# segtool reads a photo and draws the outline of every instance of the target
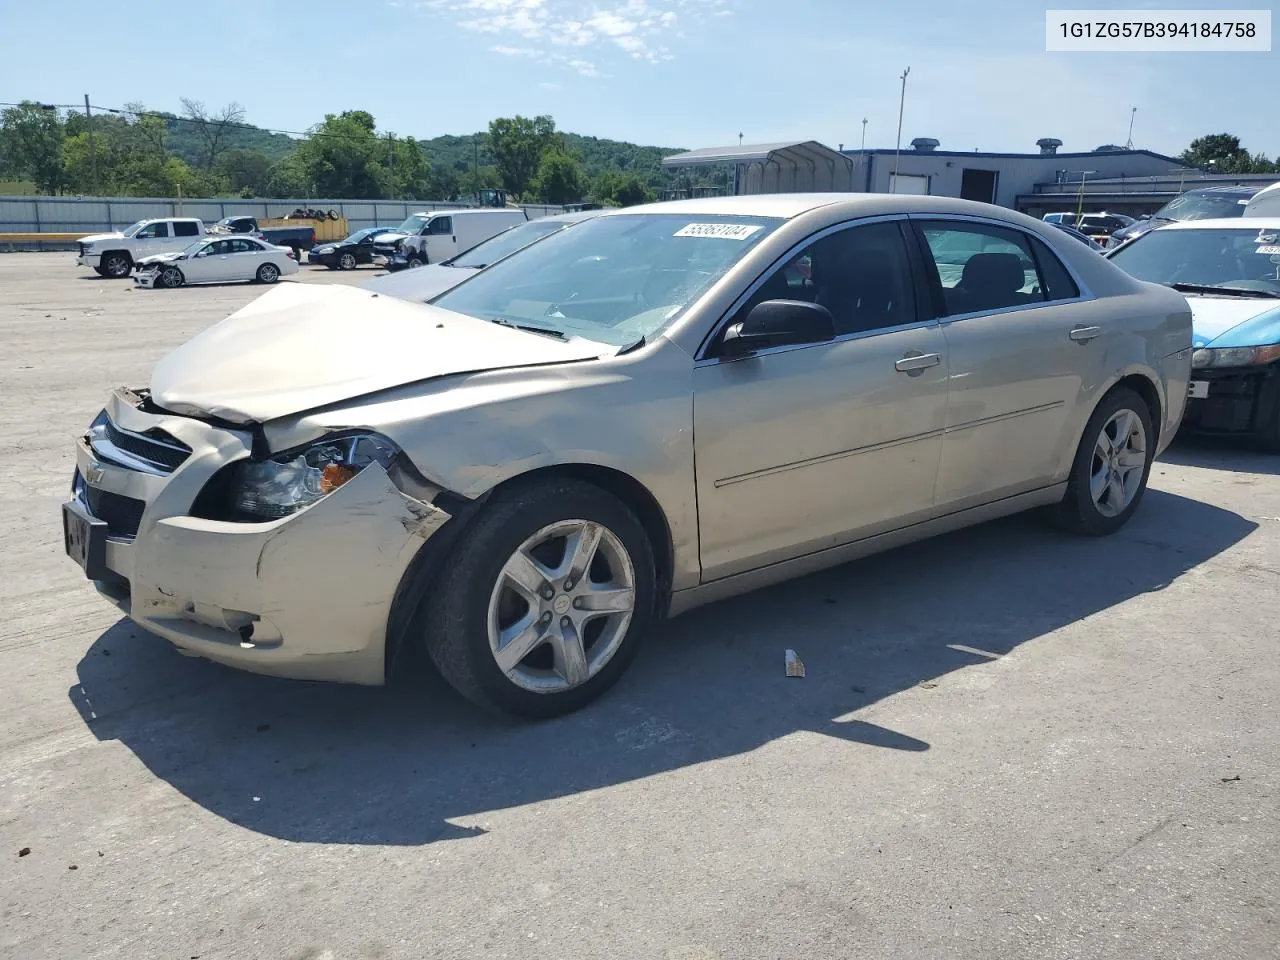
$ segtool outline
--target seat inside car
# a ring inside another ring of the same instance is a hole
[[[971,257],[964,266],[960,280],[952,290],[944,290],[948,311],[954,314],[996,309],[1030,302],[1043,298],[1020,292],[1026,281],[1022,259],[1015,253],[978,253]]]

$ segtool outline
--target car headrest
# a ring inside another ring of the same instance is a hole
[[[961,279],[958,286],[973,292],[986,291],[1005,293],[1012,293],[1021,289],[1026,282],[1021,259],[1018,255],[1011,253],[979,253],[970,258],[963,268]]]

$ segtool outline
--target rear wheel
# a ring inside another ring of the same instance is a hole
[[[1156,437],[1150,412],[1144,400],[1135,391],[1119,386],[1105,397],[1088,421],[1073,464],[1066,493],[1056,508],[1056,518],[1064,528],[1080,534],[1103,535],[1116,531],[1129,520],[1145,492],[1150,468],[1155,453]]]
[[[256,273],[256,278],[258,282],[270,284],[275,282],[279,279],[280,273],[279,269],[274,263],[262,263]]]
[[[167,266],[161,271],[157,281],[157,286],[168,288],[176,288],[182,286],[185,282],[185,278],[180,269],[174,266]]]
[[[353,253],[345,252],[338,257],[338,268],[342,270],[354,270],[357,266],[357,258]]]
[[[100,260],[101,270],[104,276],[114,279],[122,279],[129,276],[133,266],[131,258],[127,253],[119,251],[113,251],[103,255]]]
[[[553,480],[497,493],[467,531],[428,594],[423,623],[427,650],[440,672],[455,689],[477,704],[532,718],[555,716],[580,708],[605,692],[624,672],[654,614],[655,574],[652,548],[642,525],[625,505],[603,490],[577,480]]]

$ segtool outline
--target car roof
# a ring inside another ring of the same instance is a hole
[[[1010,209],[973,201],[944,197],[906,194],[846,193],[796,193],[713,197],[668,201],[603,211],[606,216],[654,214],[767,217],[793,219],[816,209],[838,207],[841,215],[855,216],[895,213],[979,216],[1021,222],[1032,220]]]
[[[1237,217],[1235,218],[1219,218],[1182,221],[1177,221],[1158,227],[1159,230],[1230,229],[1264,231],[1280,231],[1280,218],[1270,217]]]
[[[1263,188],[1235,184],[1237,185],[1220,185],[1191,188],[1184,192],[1188,194],[1220,194],[1230,196],[1247,197],[1251,198]]]

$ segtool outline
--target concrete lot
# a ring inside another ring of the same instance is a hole
[[[0,956],[16,958],[564,958],[1091,958],[1255,958],[1280,956],[1280,670],[1275,626],[1280,615],[1280,460],[1217,445],[1179,443],[1152,472],[1152,488],[1133,523],[1110,540],[1069,539],[1021,517],[898,551],[692,613],[661,628],[616,691],[583,713],[535,726],[479,715],[429,675],[393,689],[352,689],[254,678],[188,658],[119,621],[62,554],[58,505],[69,489],[72,443],[116,383],[145,384],[151,364],[170,348],[260,293],[255,286],[138,291],[75,268],[71,254],[0,255],[0,389],[4,443],[0,504]],[[783,648],[800,651],[808,679],[783,678]],[[303,267],[302,282],[349,279]]]

